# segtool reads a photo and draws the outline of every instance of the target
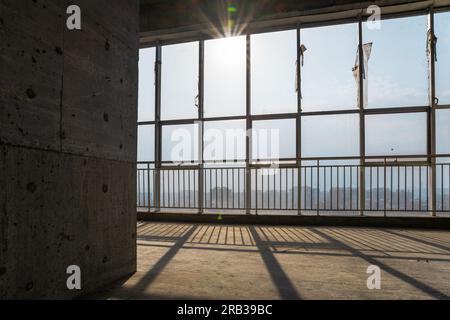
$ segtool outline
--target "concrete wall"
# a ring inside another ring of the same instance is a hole
[[[72,298],[92,291],[119,278],[135,272],[136,266],[136,247],[135,172],[136,150],[138,33],[139,0],[77,0],[69,3],[80,5],[82,12],[82,31],[69,31],[66,26],[68,0],[0,0],[0,299],[23,298]],[[69,291],[66,287],[66,267],[73,264],[80,265],[82,272],[82,291]]]

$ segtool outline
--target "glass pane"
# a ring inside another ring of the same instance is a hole
[[[292,30],[281,32],[260,34],[251,36],[251,74],[252,114],[289,113],[297,113],[296,73],[296,30]]]
[[[246,120],[234,120],[232,121],[212,121],[204,123],[204,159],[209,161],[214,160],[218,161],[223,160],[244,160],[246,151],[245,147],[246,141]]]
[[[253,121],[252,138],[252,157],[254,160],[259,159],[271,159],[276,160],[282,158],[296,158],[296,123],[295,119],[285,119],[283,120],[273,120]]]
[[[450,110],[437,110],[436,113],[436,152],[439,154],[450,154]]]
[[[357,88],[355,79],[352,70],[354,66],[358,49],[358,31],[357,24],[346,24],[341,25],[302,29],[300,37],[302,45],[306,47],[304,54],[304,62],[301,71],[302,83],[302,111],[333,110],[352,109],[357,107]]]
[[[435,32],[438,39],[437,44],[437,52],[436,73],[436,95],[439,100],[439,104],[450,104],[450,12],[445,13],[440,13],[435,15]]]
[[[199,46],[198,42],[193,42],[162,47],[162,60],[161,99],[161,115],[163,120],[182,119],[191,119],[198,118],[198,107],[196,107],[196,98],[198,94],[198,77],[199,55]]]
[[[198,141],[199,133],[197,124],[192,124],[188,125],[178,125],[162,126],[162,161],[182,162],[193,161],[198,161]]]
[[[155,112],[155,78],[154,69],[155,57],[156,53],[155,48],[150,48],[146,49],[141,49],[139,52],[139,85],[138,104],[138,122],[149,121],[154,121],[155,117],[154,110]]]
[[[407,114],[398,114],[374,115],[366,116],[365,126],[366,134],[366,155],[370,156],[399,155],[418,155],[427,153],[426,113],[409,113]]]
[[[155,144],[154,125],[138,125],[138,141],[137,160],[138,162],[151,161],[155,161]]]
[[[234,37],[217,39],[205,41],[205,52],[204,107],[204,111],[205,117],[214,117],[223,116],[244,115],[246,110],[246,37]]]
[[[368,108],[383,107],[422,106],[428,105],[428,71],[426,54],[427,16],[418,16],[398,19],[382,20],[379,29],[374,29],[371,24],[364,23],[363,30],[364,43],[372,43],[372,49],[366,72],[368,91]]]
[[[312,157],[353,156],[359,156],[359,116],[355,114],[349,115],[312,116],[306,116],[302,117],[302,124],[301,128],[302,136],[302,157]]]

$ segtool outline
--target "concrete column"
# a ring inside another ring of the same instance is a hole
[[[88,293],[134,272],[136,268],[136,150],[138,38],[139,4],[138,0],[92,1],[71,1],[81,7],[81,30],[67,30],[66,23],[68,1],[55,0],[14,0],[0,3],[0,204],[0,299],[71,298]],[[66,270],[71,264],[81,267],[81,290],[68,290]]]

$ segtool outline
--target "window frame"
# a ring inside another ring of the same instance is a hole
[[[251,87],[250,83],[251,75],[251,43],[250,39],[252,34],[290,30],[297,30],[297,60],[300,59],[299,45],[300,41],[300,31],[303,29],[321,26],[344,24],[354,22],[358,23],[359,40],[358,45],[360,52],[363,38],[363,22],[367,21],[368,17],[362,16],[336,21],[329,21],[305,23],[300,26],[296,25],[260,29],[246,35],[247,48],[246,95],[246,114],[237,116],[209,117],[204,117],[203,109],[204,87],[204,41],[210,38],[204,35],[198,40],[199,44],[199,105],[199,116],[192,119],[178,119],[161,121],[160,112],[158,118],[158,108],[160,108],[160,94],[158,97],[158,87],[160,91],[160,74],[158,80],[158,67],[161,54],[158,50],[164,45],[184,42],[174,40],[157,42],[153,45],[157,51],[155,59],[155,91],[155,121],[138,122],[138,125],[155,124],[155,140],[161,140],[161,135],[156,132],[163,125],[190,123],[197,121],[213,121],[246,120],[247,129],[251,129],[253,120],[297,119],[297,126],[296,159],[279,159],[280,161],[289,160],[297,161],[297,165],[302,160],[310,160],[302,157],[301,152],[302,137],[301,132],[301,118],[305,116],[351,114],[360,114],[360,157],[347,157],[353,159],[361,159],[361,165],[371,165],[375,162],[368,162],[371,157],[365,154],[365,119],[367,115],[380,114],[426,112],[428,116],[427,137],[427,151],[425,163],[431,163],[436,153],[434,149],[436,144],[434,131],[435,129],[435,111],[439,109],[450,109],[450,105],[439,105],[434,101],[430,101],[428,105],[422,106],[386,108],[365,108],[360,105],[358,109],[323,111],[301,111],[302,100],[299,96],[297,100],[297,113],[291,113],[252,115],[251,110]],[[423,15],[428,15],[431,20],[431,28],[434,33],[434,17],[436,13],[445,12],[450,12],[450,6],[445,8],[420,10],[398,14],[387,14],[382,16],[382,20]],[[433,59],[430,63],[432,81],[429,85],[430,94],[434,97],[435,83],[436,78]],[[251,156],[247,139],[246,164],[250,166]],[[156,141],[155,162],[161,164],[161,159],[157,160],[158,146],[161,142]],[[301,68],[297,68],[298,87],[301,85]],[[397,164],[409,161],[402,156],[397,156]],[[200,168],[206,161],[200,159],[194,165]]]

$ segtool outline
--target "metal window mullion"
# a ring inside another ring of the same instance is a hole
[[[204,40],[199,40],[199,72],[198,76],[199,80],[198,85],[198,117],[199,121],[198,148],[199,155],[198,157],[199,163],[198,176],[198,202],[199,214],[203,213],[204,203],[204,162],[203,164],[204,156]]]
[[[162,148],[162,139],[161,116],[161,83],[162,61],[162,49],[159,43],[156,47],[155,71],[155,170],[155,184],[154,188],[155,198],[155,210],[158,211],[160,210],[160,173],[162,157],[161,158]]]
[[[247,131],[246,138],[246,173],[245,184],[245,200],[246,214],[250,214],[251,202],[251,171],[250,164],[252,148],[252,136],[251,129],[252,131],[251,108],[251,38],[249,34],[246,37],[246,133]],[[257,186],[254,187],[257,193]]]
[[[301,150],[301,139],[302,141],[301,128],[302,101],[301,92],[301,54],[300,50],[301,42],[301,31],[300,26],[297,26],[297,35],[296,39],[297,43],[297,47],[296,51],[297,57],[297,67],[296,71],[297,83],[297,106],[296,129],[296,154],[297,162],[296,160],[297,170],[297,186],[298,184],[297,193],[297,214],[301,216],[301,168],[302,164],[301,159],[302,155]]]
[[[435,46],[431,44],[428,58],[430,63],[429,68],[429,109],[427,115],[427,138],[429,161],[431,173],[429,176],[430,192],[430,201],[431,207],[428,208],[431,212],[432,217],[436,216],[436,159],[434,156],[436,153],[436,134],[435,130],[436,124],[436,112],[435,89]],[[434,8],[432,5],[429,9],[429,26],[432,39],[435,35],[434,28]]]
[[[364,103],[363,73],[362,71],[364,67],[363,46],[363,35],[362,16],[360,16],[358,23],[358,37],[359,79],[359,102],[359,129],[360,151],[360,166],[359,179],[360,183],[359,187],[359,191],[360,215],[363,216],[365,208],[365,169],[364,165],[365,161],[365,126]]]

